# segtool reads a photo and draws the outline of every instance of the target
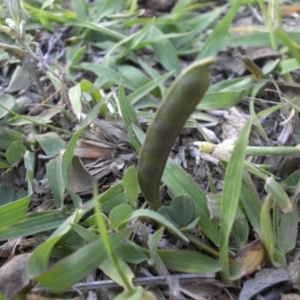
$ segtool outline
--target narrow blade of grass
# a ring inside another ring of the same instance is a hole
[[[251,118],[246,124],[241,133],[238,139],[227,167],[226,172],[224,183],[224,187],[222,196],[221,209],[220,237],[220,264],[223,269],[224,273],[224,279],[228,278],[229,274],[229,265],[228,254],[229,238],[230,234],[234,221],[236,212],[238,205],[242,183],[243,168],[247,145],[252,123]]]

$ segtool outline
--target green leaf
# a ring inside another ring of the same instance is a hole
[[[125,193],[124,186],[121,182],[113,186],[104,193],[98,196],[98,200],[101,204],[101,208],[103,213],[108,213],[115,207],[119,205],[127,202],[127,199]]]
[[[81,120],[81,112],[82,108],[81,101],[81,87],[80,83],[79,83],[72,87],[68,90],[68,94],[72,109],[74,113],[78,120]]]
[[[79,62],[83,57],[86,51],[87,46],[85,45],[81,47],[75,52],[75,53],[73,57],[72,62],[74,64]]]
[[[148,262],[151,265],[153,265],[155,260],[156,254],[157,256],[157,251],[159,243],[162,237],[164,230],[164,228],[161,228],[155,232],[148,241],[147,244],[148,244],[148,248],[150,253],[150,258]]]
[[[246,124],[241,133],[236,143],[226,170],[224,185],[222,196],[221,207],[220,239],[220,264],[222,267],[226,278],[229,274],[229,273],[228,247],[229,239],[231,230],[234,222],[239,200],[242,183],[243,171],[247,145],[252,123],[251,118]]]
[[[56,228],[64,221],[66,217],[62,214],[57,211],[50,211],[46,213],[34,213],[29,216],[25,219],[17,223],[15,223],[7,227],[0,229],[0,241],[21,237],[33,235],[33,234],[49,230]],[[20,218],[20,215],[17,216]],[[11,203],[14,204],[15,202]]]
[[[62,174],[62,158],[63,157],[59,156],[49,161],[46,166],[48,180],[52,192],[56,207],[60,209],[63,205],[64,201],[64,195],[65,187]]]
[[[23,89],[27,87],[31,82],[32,81],[30,76],[29,74],[24,67],[20,66],[17,66],[12,75],[10,80],[9,85],[6,89],[6,92],[9,93],[13,93],[18,92]],[[1,101],[1,96],[0,99]],[[1,114],[0,117],[1,119]]]
[[[8,129],[3,128],[5,127],[0,126],[0,137],[1,141],[0,145],[0,149],[5,150],[15,141],[22,141],[22,134],[16,131]]]
[[[260,232],[260,217],[261,205],[259,199],[255,197],[255,196],[251,190],[243,184],[242,184],[240,197],[250,223],[251,223],[252,227],[259,232]]]
[[[62,149],[66,149],[67,146],[64,140],[57,134],[53,132],[48,132],[44,134],[36,135],[35,137],[38,142],[47,156],[53,156],[59,154]]]
[[[15,104],[15,98],[8,94],[0,94],[0,104],[4,106],[2,107],[0,107],[0,119],[7,115],[9,112],[5,109],[3,107],[7,108],[11,110],[14,108]]]
[[[267,193],[270,193],[276,202],[280,207],[284,213],[291,211],[292,211],[293,207],[293,205],[289,197],[279,183],[275,181],[275,180],[272,176],[267,178],[266,182],[264,187]]]
[[[123,85],[122,83],[119,87],[118,97],[119,101],[120,108],[123,119],[124,122],[127,130],[128,133],[130,128],[131,124],[135,124],[138,127],[140,127],[138,119],[135,111],[127,96],[126,95]]]
[[[296,245],[298,229],[298,207],[296,201],[293,201],[293,210],[283,215],[280,223],[278,237],[278,245],[280,249],[283,253],[287,253],[292,250],[295,249]]]
[[[48,288],[53,292],[59,293],[67,290],[74,284],[80,281],[100,264],[107,258],[107,254],[102,240],[100,239],[80,249],[57,263],[48,270],[33,279]],[[111,242],[114,248],[117,248],[120,243],[132,232],[132,229],[127,229],[110,236]],[[70,270],[72,270],[72,276],[70,276]]]
[[[164,206],[163,206],[159,208],[157,212],[163,216],[165,218],[177,228],[179,228],[182,226],[174,220],[172,216],[170,211],[170,207]]]
[[[167,268],[173,271],[189,273],[214,273],[219,272],[220,268],[218,264],[218,261],[211,258],[198,252],[193,251],[177,250],[158,250],[157,252],[160,257]]]
[[[264,201],[263,205],[262,205],[260,222],[261,226],[261,232],[262,240],[266,249],[268,253],[268,255],[273,265],[273,266],[278,267],[276,268],[281,267],[283,262],[284,262],[284,258],[282,254],[276,248],[276,242],[272,226],[270,211],[271,199],[270,195],[268,195]]]
[[[179,195],[173,199],[170,205],[170,212],[173,219],[178,223],[183,226],[185,226],[191,222],[194,217],[195,211],[195,206],[193,200],[187,195]]]
[[[130,166],[125,172],[124,176],[122,181],[124,186],[125,192],[126,197],[127,197],[129,203],[133,206],[135,206],[137,202],[139,191],[139,184],[138,184],[136,168],[134,166]]]
[[[62,165],[62,171],[63,181],[66,187],[68,188],[70,183],[69,184],[69,179],[70,169],[72,164],[73,154],[75,148],[78,140],[81,136],[83,131],[84,131],[85,127],[82,127],[74,134],[70,140],[68,145],[67,148],[63,154]]]
[[[248,221],[246,220],[235,220],[235,221],[232,228],[232,236],[234,237],[235,241],[239,247],[242,247],[247,241],[249,233],[249,228]]]
[[[118,258],[132,264],[138,264],[149,259],[150,257],[149,251],[133,242],[127,241],[127,243],[124,243],[119,246],[116,250],[116,251]]]
[[[93,98],[96,103],[100,103],[99,102],[102,98],[101,94],[100,94],[99,90],[94,87],[94,84],[89,81],[85,79],[82,79],[80,83],[81,91],[91,94]]]
[[[42,272],[46,270],[49,262],[50,256],[52,249],[59,240],[62,237],[58,236],[56,236],[39,245],[34,251],[29,261],[27,271],[28,269],[28,275],[31,279],[37,276]]]
[[[221,49],[223,41],[226,35],[231,24],[237,13],[241,3],[241,0],[237,0],[232,3],[230,11],[228,12],[221,22],[219,22],[217,26],[216,25],[212,33],[206,41],[204,46],[196,59],[200,59],[217,55],[218,51]]]
[[[0,184],[0,196],[1,194],[0,203],[0,207],[3,205],[8,204],[14,201],[15,199],[15,191],[13,186],[9,184],[5,183],[1,183],[3,184]]]
[[[153,80],[142,86],[133,92],[128,96],[128,99],[132,105],[136,104],[142,97],[147,95],[154,89],[169,78],[174,72],[173,71],[156,78]]]
[[[297,61],[299,64],[300,62],[300,56],[299,52],[297,48],[294,44],[296,41],[291,38],[282,28],[278,28],[275,30],[275,34],[278,35],[283,42],[288,48],[291,53]]]
[[[92,63],[81,63],[80,66],[76,67],[76,68],[85,70],[90,71],[94,73],[99,77],[101,81],[100,80],[101,86],[100,84],[99,88],[103,86],[103,85],[107,83],[119,85],[120,81],[123,80],[124,87],[130,89],[130,90],[134,90],[140,87],[137,83],[129,79],[124,75],[116,71],[111,68],[103,66],[98,64]]]
[[[50,237],[48,240],[38,246],[34,251],[31,256],[28,265],[28,269],[27,267],[29,278],[33,278],[37,276],[46,270],[49,263],[50,255],[52,250],[55,245],[71,228],[70,224],[76,222],[76,218],[77,212],[75,212],[60,225]]]
[[[74,11],[79,18],[85,19],[88,15],[88,4],[83,0],[71,0],[72,6]]]
[[[115,229],[121,229],[125,228],[127,224],[126,219],[127,221],[133,211],[132,207],[128,204],[120,204],[112,209],[109,215],[110,227],[110,228]]]
[[[199,224],[204,234],[216,244],[218,244],[219,234],[218,223],[210,218],[210,213],[207,206],[207,201],[206,196],[204,192],[201,188],[199,184],[176,163],[171,159],[169,158],[164,172],[162,180],[168,187],[173,196],[185,194],[189,195],[193,201],[195,206],[195,217],[200,217]]]
[[[0,213],[1,217],[0,220],[0,228],[6,227],[14,224],[24,219],[28,208],[28,206],[31,200],[31,196],[29,195],[17,201],[16,201],[0,206]],[[1,197],[5,194],[1,193]],[[1,238],[1,234],[0,232],[0,236]]]
[[[231,107],[237,104],[242,101],[245,95],[246,94],[239,91],[219,91],[215,92],[210,92],[206,93],[201,101],[197,106],[197,110],[208,110],[221,109]]]
[[[117,271],[116,273],[116,269],[114,264],[112,260],[111,259],[107,259],[100,265],[100,269],[110,278],[115,282],[121,286],[126,289],[123,282],[123,279]],[[128,265],[128,264],[123,261],[119,260],[119,263],[120,267],[124,273],[125,277],[126,275],[127,280],[131,282],[134,277],[133,271],[132,271]]]
[[[11,143],[6,152],[6,158],[8,162],[12,165],[17,163],[21,161],[23,159],[26,149],[22,142],[20,141],[13,141],[15,142]]]
[[[172,71],[176,70],[175,71],[177,75],[180,73],[180,67],[178,58],[175,50],[172,44],[169,40],[162,40],[156,42],[152,44],[153,49],[155,54],[161,63],[167,70]],[[158,28],[153,25],[151,29],[151,34],[153,37],[158,36],[163,34]]]
[[[179,237],[184,240],[187,241],[187,238],[171,223],[161,215],[153,211],[144,209],[140,209],[136,211],[131,215],[130,219],[133,219],[139,217],[146,217],[151,219],[166,227],[171,232]]]

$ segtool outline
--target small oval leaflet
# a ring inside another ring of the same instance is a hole
[[[179,195],[172,200],[170,207],[170,212],[173,219],[178,223],[183,226],[187,225],[188,224],[192,221],[194,217],[195,209],[194,203],[190,196],[188,195]]]

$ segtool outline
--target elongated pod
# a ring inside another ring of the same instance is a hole
[[[208,71],[209,65],[215,61],[215,58],[208,58],[193,63],[180,74],[170,88],[165,98],[160,105],[150,126],[148,129],[144,143],[141,150],[138,167],[138,178],[140,186],[146,200],[152,209],[157,210],[161,205],[159,198],[159,187],[163,172],[170,152],[176,138],[179,134],[186,121],[206,92],[209,86],[209,75]]]

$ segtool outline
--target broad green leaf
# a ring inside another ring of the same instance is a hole
[[[155,54],[163,66],[169,71],[175,71],[177,75],[180,73],[180,68],[179,61],[174,48],[170,41],[168,40],[163,40],[152,44],[153,49]],[[153,25],[151,29],[151,35],[153,36],[162,35],[162,33],[158,28]]]
[[[193,201],[190,197],[189,195],[180,195],[175,197],[172,201],[170,205],[170,212],[173,219],[178,223],[183,226],[185,226],[191,222],[194,217],[195,211],[195,206]]]
[[[173,71],[156,78],[143,86],[142,86],[133,92],[128,96],[128,99],[132,105],[134,105],[144,96],[145,96],[171,76],[173,73]]]
[[[67,146],[65,142],[59,135],[54,132],[46,132],[48,133],[36,135],[35,137],[38,142],[47,156],[53,156],[59,154],[61,150],[66,148],[66,146]]]
[[[33,279],[48,288],[53,292],[59,293],[67,290],[74,284],[80,281],[100,264],[107,258],[107,254],[105,248],[101,239],[100,239],[80,249],[57,263],[48,270]],[[132,229],[127,229],[110,236],[111,243],[116,249],[120,243],[131,233]],[[70,270],[72,270],[72,276],[70,276]]]
[[[42,272],[46,270],[49,262],[51,252],[56,243],[58,242],[61,237],[62,236],[56,236],[52,238],[39,245],[34,251],[29,261],[27,271],[28,269],[28,277],[33,278],[37,276]]]
[[[34,278],[46,270],[48,266],[51,252],[56,243],[61,239],[63,235],[67,233],[71,227],[69,225],[76,221],[76,211],[60,225],[52,234],[48,240],[41,244],[35,249],[30,258],[28,265],[28,274],[30,278]]]
[[[82,162],[79,158],[74,156],[71,163],[69,177],[69,182],[68,191],[69,191],[72,198],[78,197],[74,194],[76,193],[80,193],[90,191],[92,190],[93,182],[94,180],[92,176],[87,170],[84,166]],[[77,207],[81,206],[81,200],[79,199],[74,199],[77,204],[80,204]]]
[[[83,0],[71,0],[72,6],[74,11],[77,15],[80,18],[85,19],[88,15],[88,4]]]
[[[117,271],[116,273],[116,269],[114,264],[111,259],[107,259],[102,263],[101,264],[99,267],[105,274],[115,282],[124,288],[125,288],[124,284],[123,283],[123,279]],[[123,271],[125,276],[126,276],[127,280],[131,282],[134,277],[134,273],[133,272],[128,265],[128,264],[123,261],[119,260],[119,262],[120,266]]]
[[[137,173],[135,168],[134,166],[130,166],[125,172],[124,176],[122,181],[124,186],[125,192],[125,194],[127,198],[129,203],[133,206],[135,206],[137,202],[139,190],[139,186],[137,177]]]
[[[24,144],[23,146],[23,142],[17,141],[13,141],[15,142],[11,143],[6,152],[6,155],[5,155],[8,162],[12,165],[17,163],[21,161],[23,158],[26,150]]]
[[[267,193],[270,193],[276,202],[277,204],[282,210],[285,213],[289,212],[293,210],[293,205],[289,197],[279,183],[275,181],[274,177],[272,176],[267,179],[264,187]]]
[[[32,81],[31,78],[25,68],[21,66],[17,66],[13,73],[13,74],[10,80],[9,85],[6,90],[7,93],[13,93],[18,92],[28,86],[31,82]],[[1,114],[0,117],[1,119]]]
[[[108,213],[115,207],[121,204],[126,203],[127,203],[127,199],[125,194],[124,185],[120,182],[112,187],[102,194],[98,196],[98,200],[101,204],[101,208],[104,213]]]
[[[297,237],[298,229],[298,207],[296,201],[293,201],[293,210],[283,215],[280,223],[278,237],[278,245],[280,249],[283,253],[287,253],[292,250],[295,249]]]
[[[177,250],[158,250],[157,252],[160,257],[167,268],[173,271],[188,273],[214,273],[219,272],[220,268],[217,260],[212,259],[212,258],[195,251]]]
[[[76,68],[85,70],[90,71],[94,73],[98,76],[101,81],[101,86],[99,86],[99,88],[103,86],[104,84],[109,83],[119,85],[121,79],[122,80],[123,80],[124,87],[130,89],[130,90],[134,90],[140,87],[136,83],[129,79],[124,75],[116,71],[111,68],[99,65],[100,64],[90,63],[81,63],[80,66],[76,66]]]
[[[86,241],[90,243],[95,241],[98,240],[99,236],[98,234],[94,233],[89,230],[84,228],[84,224],[82,224],[82,226],[75,224],[70,224],[70,225],[74,231]]]
[[[0,206],[0,216],[1,214],[0,222],[0,226],[1,230],[3,228],[2,232],[5,231],[5,227],[10,226],[24,219],[28,208],[28,206],[31,200],[31,196],[29,195],[17,201],[16,201]],[[3,197],[4,193],[1,193],[1,197]],[[1,237],[1,232],[0,234],[0,239]]]
[[[150,255],[150,260],[147,262],[151,265],[155,264],[154,263],[155,257],[157,255],[157,251],[159,243],[162,237],[164,230],[164,228],[161,228],[155,232],[147,242]]]
[[[16,102],[14,97],[8,94],[0,94],[0,104],[4,106],[0,108],[0,119],[7,115],[9,112],[9,111],[3,108],[4,107],[5,107],[11,110],[14,108]]]
[[[0,141],[1,139],[0,148],[1,150],[5,150],[10,146],[12,142],[17,141],[22,141],[22,134],[16,131],[4,128],[3,126],[0,126]]]
[[[221,91],[219,92],[210,92],[206,93],[201,101],[197,106],[197,110],[207,110],[222,109],[234,106],[235,105],[242,101],[245,95],[239,91]]]
[[[1,162],[0,163],[0,169],[5,169],[9,168],[9,165],[7,163]]]
[[[149,250],[145,248],[138,245],[134,242],[127,241],[126,243],[122,243],[116,250],[117,255],[120,259],[132,264],[138,264],[151,258],[150,257]]]
[[[117,66],[116,65],[116,70],[125,78],[129,80],[136,86],[136,88],[132,90],[134,91],[147,84],[152,80],[147,76],[146,76],[144,72],[137,68],[127,64],[122,64]],[[159,75],[154,78],[156,78],[160,76],[159,72],[158,74]]]
[[[279,74],[282,75],[286,74],[293,71],[298,70],[300,69],[300,62],[296,61],[298,60],[294,58],[289,58],[291,59],[282,60],[280,64],[279,65]]]
[[[221,193],[217,193],[215,194],[211,194],[207,195],[207,203],[210,213],[212,219],[220,220],[222,217],[221,211],[222,195]],[[240,220],[245,220],[246,218],[245,214],[240,204],[237,208],[237,209],[235,217],[235,221]]]
[[[62,172],[62,158],[63,157],[59,156],[49,161],[46,166],[48,180],[52,192],[56,207],[60,209],[63,205],[64,201],[64,195],[65,187]]]
[[[174,220],[171,214],[170,207],[168,206],[163,206],[159,208],[157,212],[160,214],[176,227],[176,228],[180,228],[182,226]]]
[[[34,213],[29,216],[25,219],[17,223],[15,223],[7,227],[0,229],[0,241],[21,237],[32,235],[41,232],[57,228],[65,219],[67,217],[61,213],[57,211],[50,211],[46,213]],[[17,216],[20,218],[20,215]],[[13,204],[16,202],[12,203]]]
[[[139,217],[146,217],[151,219],[157,222],[163,226],[164,226],[170,231],[174,234],[186,241],[187,241],[186,237],[171,223],[165,218],[161,215],[156,212],[150,210],[142,209],[138,209],[140,210],[136,210],[131,216],[130,219],[133,219]]]
[[[120,204],[112,209],[109,215],[110,227],[110,228],[115,229],[122,229],[127,226],[127,222],[124,222],[129,218],[133,211],[132,207],[128,204]]]
[[[232,228],[232,236],[233,236],[235,241],[239,247],[242,247],[247,241],[249,233],[249,228],[248,221],[246,220],[235,220],[235,221]]]

